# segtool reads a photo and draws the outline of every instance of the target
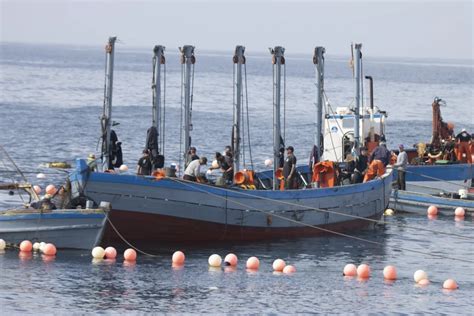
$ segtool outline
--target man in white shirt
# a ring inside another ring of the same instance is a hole
[[[200,170],[201,165],[206,165],[207,163],[207,158],[205,157],[201,157],[200,159],[191,161],[185,170],[183,178],[185,180],[197,182],[205,182]]]
[[[398,189],[401,190],[406,190],[405,173],[406,166],[408,163],[408,156],[406,152],[404,150],[404,145],[400,144],[399,147],[399,153],[397,157],[397,161],[395,165],[393,166],[398,168],[398,176],[397,181]]]

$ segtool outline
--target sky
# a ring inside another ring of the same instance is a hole
[[[232,1],[186,1],[182,0],[166,1],[80,1],[0,0],[1,20],[1,42],[76,44],[81,45],[102,45],[110,35],[117,35],[122,43],[131,47],[152,47],[158,43],[172,49],[189,43],[202,50],[226,50],[238,44],[246,46],[246,52],[265,52],[269,46],[283,45],[288,53],[312,53],[315,46],[325,46],[327,52],[336,55],[346,54],[351,42],[363,42],[365,53],[371,56],[453,59],[473,59],[473,1],[421,1],[417,0],[407,1],[372,0],[368,1],[290,1],[250,0]]]

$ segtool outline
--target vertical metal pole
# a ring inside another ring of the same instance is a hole
[[[322,116],[324,97],[323,99],[324,85],[324,59],[325,47],[316,47],[314,51],[313,63],[315,64],[316,72],[316,85],[317,89],[316,98],[316,107],[315,130],[315,144],[317,148],[318,158],[319,160],[321,155],[321,150],[322,120]]]
[[[106,52],[106,67],[105,76],[104,99],[102,122],[103,145],[102,148],[102,170],[104,171],[108,170],[110,157],[111,145],[110,138],[111,134],[112,122],[112,102],[113,82],[114,60],[114,56],[116,37],[109,37],[108,43],[105,48]]]
[[[362,76],[361,71],[361,61],[362,57],[361,50],[362,44],[355,44],[355,53],[356,51],[355,58],[355,113],[354,117],[355,121],[354,128],[354,152],[357,157],[359,153],[360,137],[360,112],[361,102],[360,93]]]
[[[235,54],[233,58],[234,68],[235,66],[234,77],[234,94],[234,109],[233,136],[233,143],[234,165],[234,174],[239,171],[240,167],[240,156],[241,124],[242,110],[243,106],[242,97],[242,65],[245,64],[245,56],[244,58],[245,47],[240,45],[235,47]]]
[[[160,140],[162,136],[162,109],[161,86],[161,65],[164,64],[164,53],[165,47],[160,45],[156,45],[153,50],[154,54],[153,63],[154,61],[154,71],[153,78],[154,78],[152,87],[153,89],[153,126],[157,129],[158,133],[158,152],[163,155]]]
[[[270,49],[270,51],[273,56],[272,62],[273,62],[274,73],[273,77],[274,93],[273,99],[274,113],[273,131],[274,137],[273,143],[274,147],[273,170],[273,189],[276,190],[278,189],[278,180],[276,176],[276,173],[279,167],[279,162],[281,131],[280,109],[281,103],[281,67],[285,62],[284,57],[284,53],[285,49],[277,45],[274,49]]]
[[[195,62],[194,51],[194,46],[186,45],[180,48],[182,55],[181,63],[185,65],[182,69],[183,73],[182,76],[184,79],[183,83],[184,85],[184,96],[182,105],[184,109],[184,124],[183,128],[184,130],[184,150],[183,155],[184,161],[186,163],[187,153],[191,145],[191,141],[190,132],[192,130],[191,113],[192,93],[191,80],[192,72],[192,68]]]

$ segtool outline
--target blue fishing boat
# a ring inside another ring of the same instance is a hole
[[[102,209],[71,209],[39,210],[31,208],[25,209],[16,209],[0,211],[0,238],[11,244],[18,244],[24,240],[29,240],[33,242],[40,242],[53,243],[57,248],[80,249],[91,249],[101,240],[106,219],[106,211]]]
[[[410,163],[406,166],[405,174],[406,180],[406,192],[401,192],[395,186],[390,201],[390,207],[400,211],[426,214],[426,209],[431,205],[437,205],[445,213],[452,214],[456,207],[461,207],[471,211],[473,207],[473,201],[469,192],[472,187],[474,175],[474,165],[469,162],[469,157],[457,154],[460,144],[454,139],[454,125],[443,121],[439,107],[446,102],[436,97],[432,104],[433,118],[431,142],[427,144],[423,143],[416,144],[416,149],[407,150]],[[398,170],[394,171],[395,180],[398,175]]]
[[[438,214],[450,216],[454,216],[455,209],[459,207],[465,210],[466,215],[472,215],[474,211],[474,195],[469,194],[465,197],[461,199],[458,195],[452,194],[451,195],[441,192],[437,194],[429,194],[410,191],[394,190],[392,192],[390,203],[390,207],[400,212],[413,213],[423,215],[427,215],[427,209],[432,205],[436,206],[438,210]]]
[[[274,74],[274,142],[273,169],[260,172],[241,169],[240,158],[241,121],[243,104],[243,69],[245,65],[244,46],[237,46],[233,60],[234,66],[234,123],[233,128],[234,180],[232,184],[192,182],[176,177],[169,168],[152,176],[140,176],[114,172],[111,168],[112,163],[111,140],[112,127],[111,110],[114,50],[115,38],[110,38],[106,50],[107,59],[105,96],[102,128],[103,142],[102,169],[94,172],[84,160],[77,160],[75,171],[69,177],[72,191],[71,204],[81,204],[89,200],[94,202],[107,201],[111,203],[110,220],[104,232],[104,240],[111,242],[121,242],[125,240],[138,244],[162,242],[250,241],[280,238],[298,238],[330,233],[348,232],[370,226],[381,217],[389,201],[392,177],[390,169],[381,177],[366,183],[350,185],[326,185],[322,182],[313,183],[309,166],[297,168],[300,184],[298,189],[283,189],[278,162],[281,157],[282,139],[280,115],[282,68],[285,64],[284,48],[278,46],[271,50]],[[191,128],[192,76],[195,59],[193,46],[184,46],[181,50],[182,76],[182,98],[184,143],[182,157],[184,162],[191,144]],[[162,46],[156,46],[154,52],[153,110],[153,126],[157,132],[157,138],[152,149],[162,154],[160,135],[163,131],[162,122],[160,68],[165,61]],[[316,47],[313,61],[316,69],[317,105],[315,144],[320,149],[323,132],[322,114],[323,100],[324,48]],[[360,104],[361,56],[359,44],[355,63],[356,83],[356,113]],[[335,172],[335,165],[320,174]],[[358,146],[357,137],[354,146]]]

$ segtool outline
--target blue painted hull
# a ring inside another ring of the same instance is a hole
[[[33,242],[40,242],[53,243],[58,248],[83,249],[90,249],[96,245],[100,240],[102,236],[106,219],[106,215],[104,211],[94,210],[60,210],[46,211],[42,212],[34,209],[22,209],[20,210],[8,210],[0,212],[0,238],[9,243],[18,244],[24,240],[29,240]]]
[[[243,190],[235,188],[225,188],[185,181],[174,178],[157,179],[131,175],[100,173],[89,173],[82,160],[77,162],[78,170],[70,176],[74,196],[82,194],[97,203],[104,201],[111,202],[110,220],[127,240],[137,242],[185,242],[227,240],[231,241],[302,237],[319,235],[332,228],[338,231],[348,231],[372,225],[366,218],[379,219],[388,204],[391,188],[391,173],[387,172],[382,178],[362,184],[330,188],[280,191],[264,190]],[[103,238],[114,241],[119,241],[113,231],[108,227]]]

